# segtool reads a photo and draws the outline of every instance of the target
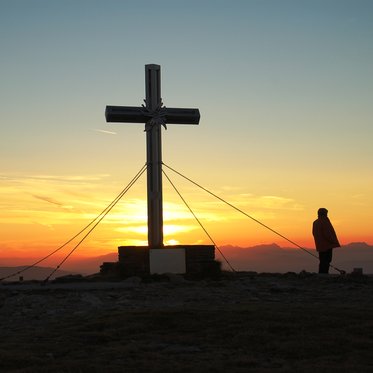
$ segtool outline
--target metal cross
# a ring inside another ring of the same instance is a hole
[[[167,108],[163,106],[161,95],[160,65],[153,64],[145,65],[145,91],[146,93],[145,106],[140,107],[120,106],[107,106],[105,113],[107,123],[108,122],[145,123],[147,155],[147,198],[148,220],[148,244],[150,248],[163,248],[163,218],[162,183],[162,156],[161,127],[170,124],[199,124],[200,114],[198,109],[172,108]]]

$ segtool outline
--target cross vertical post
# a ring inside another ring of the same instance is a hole
[[[146,140],[147,178],[148,248],[153,249],[163,248],[163,212],[162,189],[162,149],[161,128],[167,124],[186,124],[199,125],[200,114],[198,109],[186,108],[167,108],[163,106],[161,95],[161,82],[160,65],[153,64],[149,64],[145,66],[145,92],[146,96],[145,103],[142,107],[126,106],[106,106],[105,115],[107,123],[145,123]]]
[[[162,152],[161,125],[154,125],[147,129],[146,134],[147,160],[147,197],[148,219],[148,243],[150,248],[159,248],[163,247],[163,208],[162,185]],[[161,98],[160,94],[161,90],[160,65],[151,64],[145,66],[146,101],[146,108],[149,112],[153,112],[162,106]]]

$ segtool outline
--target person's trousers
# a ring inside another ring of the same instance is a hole
[[[332,260],[333,249],[329,249],[329,250],[321,252],[319,252],[319,261],[320,259],[319,266],[319,273],[329,273],[329,267]]]

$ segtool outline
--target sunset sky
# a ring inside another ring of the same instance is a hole
[[[109,204],[145,163],[145,136],[142,124],[107,124],[104,117],[105,105],[141,106],[144,98],[144,64],[161,64],[163,103],[170,107],[198,107],[201,113],[200,126],[170,125],[163,132],[163,158],[164,162],[299,244],[313,248],[311,226],[319,207],[326,207],[342,244],[357,241],[373,244],[373,125],[373,2],[369,0],[132,0],[62,0],[0,0],[0,115],[1,135],[0,158],[0,258],[44,256],[75,235]],[[292,245],[173,174],[166,171],[218,245],[248,246],[273,242],[283,246]],[[118,245],[146,244],[146,178],[144,174],[79,249],[76,255],[89,256],[115,252]],[[211,243],[170,185],[164,179],[165,243]]]

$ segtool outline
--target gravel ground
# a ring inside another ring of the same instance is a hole
[[[369,276],[322,276],[308,273],[262,274],[244,273],[227,273],[219,280],[186,281],[183,277],[172,275],[143,281],[136,276],[119,282],[83,282],[51,283],[41,287],[39,283],[3,284],[0,288],[0,371],[9,372],[140,372],[222,372],[228,370],[232,372],[315,372],[325,372],[335,368],[342,372],[373,372],[373,278]]]

